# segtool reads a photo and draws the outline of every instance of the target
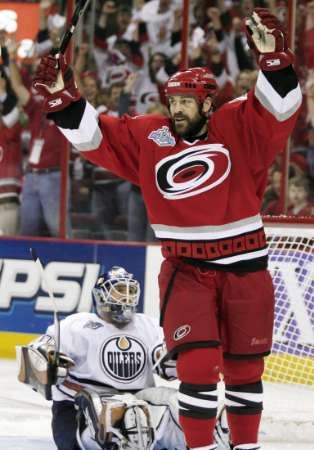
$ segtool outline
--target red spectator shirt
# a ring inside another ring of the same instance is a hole
[[[21,133],[21,127],[19,123],[16,123],[12,128],[8,128],[3,125],[0,125],[0,198],[18,197],[21,189],[22,171],[22,157],[20,137]]]
[[[290,215],[296,216],[309,217],[314,216],[314,204],[312,203],[308,203],[305,207],[301,209],[296,213],[293,207],[288,208],[287,214]]]
[[[264,209],[263,212],[264,215],[278,215],[282,214],[283,210],[283,204],[281,200],[277,199],[270,202],[269,203]]]
[[[33,94],[25,107],[25,111],[29,117],[29,126],[31,137],[29,147],[29,157],[28,164],[29,168],[34,168],[39,169],[60,167],[61,163],[61,153],[67,150],[67,142],[52,120],[47,119],[42,107],[42,98]]]

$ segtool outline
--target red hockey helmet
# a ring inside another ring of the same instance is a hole
[[[199,101],[203,102],[207,96],[213,97],[216,93],[218,88],[216,81],[212,72],[206,67],[195,67],[182,71],[180,71],[171,76],[166,83],[165,88],[165,92],[166,96],[185,94],[186,95],[195,95]]]

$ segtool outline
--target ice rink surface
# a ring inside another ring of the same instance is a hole
[[[51,418],[50,409],[50,403],[26,386],[17,381],[17,370],[15,360],[0,360],[0,450],[56,450],[51,437],[50,422]],[[265,390],[265,400],[264,417],[261,429],[262,450],[314,450],[314,390],[294,389],[290,387],[266,385]]]

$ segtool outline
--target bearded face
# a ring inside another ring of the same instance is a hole
[[[202,111],[202,107],[194,96],[176,95],[178,96],[169,96],[169,103],[170,115],[173,127],[177,135],[183,138],[192,138],[197,136],[206,132],[206,126],[208,118],[206,116]]]

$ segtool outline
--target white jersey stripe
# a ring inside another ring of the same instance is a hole
[[[238,392],[226,390],[225,394],[231,395],[240,399],[242,399],[254,402],[262,402],[263,400],[263,394],[261,393],[256,393]]]
[[[209,409],[216,408],[218,400],[213,401],[211,400],[206,400],[198,398],[195,398],[191,396],[179,392],[178,395],[178,401],[190,405]]]
[[[82,151],[89,151],[94,150],[98,148],[102,140],[102,134],[98,124],[97,112],[93,106],[87,102],[83,116],[81,120],[79,128],[75,130],[71,129],[66,129],[58,127],[63,134],[71,143],[77,150]]]
[[[243,403],[231,400],[226,398],[225,401],[225,405],[231,407],[229,406],[240,407],[244,407]]]
[[[291,91],[283,98],[280,96],[268,81],[264,75],[260,70],[256,84],[255,91],[255,95],[264,108],[268,110],[277,120],[281,122],[286,120],[290,117],[297,111],[300,106],[302,102],[302,95],[301,90],[299,85]]]
[[[218,389],[211,391],[201,391],[197,393],[205,396],[218,396]]]
[[[242,253],[238,255],[229,257],[216,259],[214,260],[210,260],[211,263],[220,264],[230,264],[245,260],[249,260],[262,257],[268,255],[268,250],[266,247],[265,249],[249,252],[251,253]]]
[[[219,226],[208,226],[186,227],[179,227],[160,224],[151,224],[157,238],[164,239],[173,239],[193,241],[194,240],[210,240],[233,237],[243,233],[251,232],[259,229],[263,227],[261,216],[259,215],[254,216],[234,222],[229,223]]]

